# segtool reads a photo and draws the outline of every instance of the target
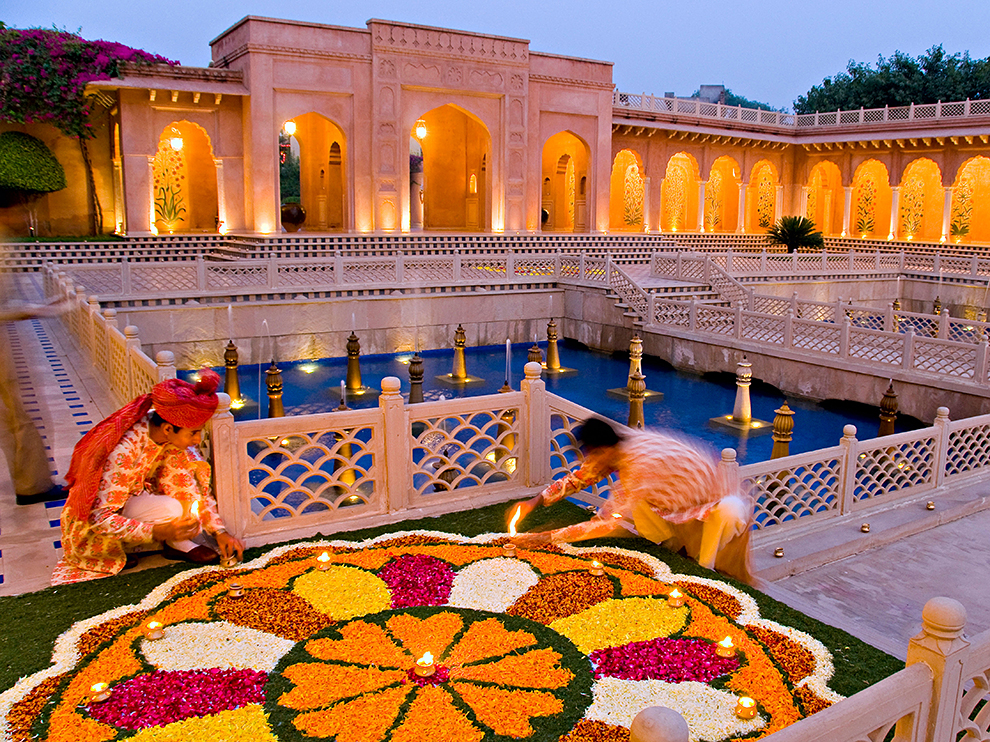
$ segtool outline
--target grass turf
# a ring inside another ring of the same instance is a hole
[[[0,614],[4,631],[0,632],[0,689],[10,688],[19,678],[49,666],[55,639],[75,622],[123,605],[137,602],[158,585],[177,573],[193,568],[187,564],[177,564],[79,584],[55,587],[19,596],[0,598]],[[648,553],[667,563],[673,572],[719,579],[753,596],[763,617],[808,633],[823,643],[833,655],[835,672],[829,687],[843,695],[851,695],[904,668],[902,662],[840,630],[822,623],[784,605],[748,586],[705,569],[695,563],[641,538],[610,538],[581,542],[579,546],[610,545]],[[421,529],[457,533],[468,537],[503,529],[508,504],[500,504],[482,508],[362,530],[315,536],[295,543],[327,538],[357,541],[396,531]],[[526,521],[527,530],[539,530],[561,527],[588,518],[585,511],[567,502],[561,502],[551,507],[537,509]],[[255,559],[274,545],[246,550],[245,561]]]

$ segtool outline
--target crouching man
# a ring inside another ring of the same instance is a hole
[[[211,370],[204,370],[195,386],[175,378],[164,381],[96,425],[75,446],[68,475],[69,496],[61,516],[63,556],[51,576],[53,585],[106,577],[118,573],[128,565],[129,553],[155,542],[164,543],[164,557],[201,564],[215,564],[221,557],[212,549],[192,541],[202,530],[214,537],[221,555],[243,557],[243,543],[226,532],[211,491],[210,468],[198,451],[202,430],[217,408],[219,376]]]

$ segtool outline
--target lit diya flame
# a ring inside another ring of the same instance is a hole
[[[717,643],[716,653],[719,657],[728,658],[734,656],[735,652],[735,648],[730,636],[726,636],[723,640]]]
[[[668,594],[668,604],[672,607],[680,607],[684,605],[685,599],[683,594],[675,586]]]
[[[164,636],[163,625],[162,623],[156,620],[152,620],[147,623],[145,627],[144,634],[147,639],[152,640],[160,639]]]
[[[520,518],[522,513],[522,509],[520,504],[517,508],[509,524],[509,532],[510,536],[516,536],[517,534],[516,525]]]
[[[192,518],[198,521],[199,517],[199,501],[194,501],[191,506],[190,513]]]
[[[416,665],[415,672],[418,677],[429,677],[435,673],[435,667],[433,663],[433,655],[427,651],[421,658],[416,661]]]
[[[107,700],[110,696],[111,693],[109,684],[104,682],[99,682],[91,685],[91,701],[96,702],[101,702]]]
[[[319,566],[319,570],[325,570],[329,568],[330,556],[325,550],[317,559]]]
[[[599,576],[604,574],[603,564],[596,560],[592,560],[589,571],[593,575]]]
[[[753,698],[746,696],[740,696],[738,699],[735,711],[737,717],[741,719],[751,719],[755,718],[757,711],[756,703]]]

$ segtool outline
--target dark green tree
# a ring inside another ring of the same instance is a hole
[[[87,175],[88,194],[91,202],[91,231],[96,234],[102,231],[102,213],[95,185],[87,142],[96,134],[92,120],[98,112],[104,112],[115,102],[101,91],[88,89],[89,83],[120,76],[124,64],[177,64],[162,57],[112,42],[84,40],[77,35],[58,29],[11,29],[0,23],[0,120],[22,124],[47,123],[78,140]]]
[[[898,51],[888,58],[879,57],[875,67],[850,60],[845,71],[825,79],[793,103],[796,114],[893,106],[990,98],[990,58],[973,60],[967,53],[948,54],[940,44],[916,58]]]
[[[731,89],[725,88],[725,105],[730,106],[739,106],[746,108],[757,109],[769,111],[786,112],[782,109],[774,108],[768,104],[750,99],[732,92]],[[695,98],[700,97],[700,90],[696,90],[690,97]]]
[[[66,188],[66,180],[62,166],[44,143],[38,139],[25,133],[11,131],[0,134],[0,207],[21,204],[27,209],[28,225],[33,234],[37,234],[37,220],[33,206],[42,195]]]
[[[817,230],[814,222],[802,216],[784,216],[766,231],[768,242],[772,245],[783,246],[787,248],[787,252],[792,253],[801,248],[813,248],[822,249],[824,245],[823,234]]]

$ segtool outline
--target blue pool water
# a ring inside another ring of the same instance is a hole
[[[714,379],[677,371],[656,358],[644,357],[642,363],[648,389],[664,393],[663,400],[645,403],[646,426],[677,430],[708,442],[717,450],[728,447],[736,449],[740,463],[768,460],[773,444],[770,435],[743,437],[726,429],[711,427],[708,418],[732,413],[736,391],[733,377],[727,375]],[[624,424],[628,417],[628,402],[607,396],[604,390],[626,386],[629,367],[627,354],[615,355],[591,351],[575,343],[560,343],[561,366],[578,369],[577,376],[545,378],[548,390]],[[878,411],[857,405],[821,405],[807,400],[788,398],[788,404],[795,413],[791,454],[837,445],[845,424],[856,424],[859,440],[876,437],[879,424]],[[333,410],[340,400],[336,392],[346,375],[346,358],[280,363],[284,388],[283,402],[287,416]],[[452,372],[453,350],[423,351],[425,401],[496,393],[505,381],[505,346],[472,347],[465,350],[468,375],[485,378],[485,384],[460,389],[442,384],[434,378]],[[412,354],[363,356],[361,360],[362,384],[379,390],[383,377],[396,375],[401,381],[404,395],[409,391],[408,361]],[[262,364],[259,400],[259,366],[240,366],[239,371],[241,393],[248,403],[233,414],[241,421],[266,416],[268,407],[264,376],[269,364]],[[770,387],[755,382],[751,388],[752,417],[770,422],[785,396]],[[518,390],[530,343],[512,345],[512,387]],[[377,406],[377,398],[370,394],[361,400],[348,399],[351,408]],[[909,418],[899,418],[897,431],[920,427],[921,423]],[[754,368],[754,378],[759,378],[759,368]],[[217,368],[222,377],[225,369]]]

